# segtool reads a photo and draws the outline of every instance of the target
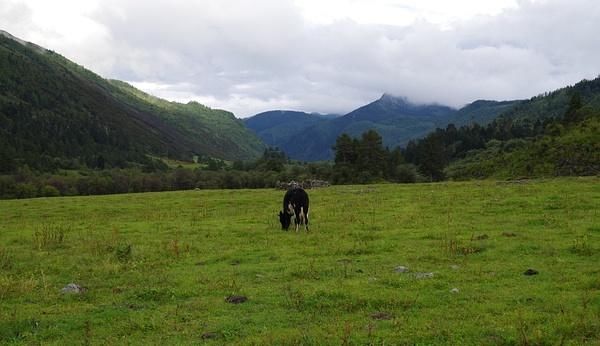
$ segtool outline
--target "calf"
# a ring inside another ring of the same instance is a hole
[[[291,223],[292,216],[294,216],[294,220],[297,232],[301,223],[305,224],[305,230],[308,231],[308,223],[309,201],[307,193],[302,188],[292,188],[286,192],[283,202],[283,210],[279,212],[279,216],[282,227],[282,229],[287,231]]]

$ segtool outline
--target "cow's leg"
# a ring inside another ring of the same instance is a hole
[[[300,209],[300,222],[301,224],[305,224],[305,214],[302,206]]]
[[[303,210],[301,206],[299,209],[295,210],[296,216],[297,214],[296,225],[296,231],[299,231],[300,224],[303,222]]]
[[[309,220],[308,222],[308,212],[307,210],[305,217],[305,230],[308,231],[309,231],[308,224]]]
[[[299,220],[300,215],[299,214],[297,210],[295,209],[294,208],[294,212],[296,216],[295,221],[295,231],[298,232]]]

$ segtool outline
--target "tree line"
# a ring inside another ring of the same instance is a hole
[[[99,167],[94,164],[93,168],[80,166],[74,170],[61,169],[51,172],[38,171],[26,165],[15,168],[8,174],[0,175],[0,199],[109,194],[166,191],[197,189],[219,189],[264,188],[274,187],[281,181],[317,179],[329,179],[333,169],[331,163],[303,163],[290,161],[284,153],[275,148],[267,148],[262,157],[255,161],[243,161],[227,162],[212,158],[203,158],[199,167],[191,168],[180,166],[174,168],[157,159],[152,159],[148,165],[124,168],[114,167]]]

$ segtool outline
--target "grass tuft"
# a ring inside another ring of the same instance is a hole
[[[38,250],[49,250],[58,248],[63,246],[65,241],[66,235],[70,230],[69,226],[58,224],[53,224],[43,224],[34,232],[33,237],[33,243],[34,247]]]

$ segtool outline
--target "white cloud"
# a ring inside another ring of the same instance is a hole
[[[29,1],[6,0],[0,6],[0,21],[9,32],[57,51],[106,77],[126,80],[156,95],[178,101],[196,100],[212,107],[230,110],[239,116],[248,116],[266,110],[288,108],[307,111],[345,113],[376,98],[384,91],[406,96],[416,102],[436,102],[458,106],[479,98],[494,99],[525,98],[575,82],[583,78],[595,78],[600,71],[600,39],[596,36],[600,29],[600,3],[593,0],[501,0],[497,1],[381,0],[255,0],[179,0]]]
[[[418,20],[424,20],[446,27],[457,21],[468,19],[478,15],[495,15],[508,8],[515,8],[519,5],[517,0],[495,0],[491,1],[471,0],[455,0],[451,1],[429,0],[371,0],[367,1],[355,0],[295,0],[295,4],[300,8],[303,15],[311,22],[322,24],[330,24],[339,20],[349,19],[362,24],[408,25]]]

